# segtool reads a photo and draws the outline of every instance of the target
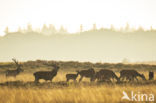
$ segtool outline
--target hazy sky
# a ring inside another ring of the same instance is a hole
[[[91,28],[93,23],[97,23],[97,27],[110,27],[111,24],[118,28],[121,26],[124,26],[127,22],[133,27],[143,26],[143,27],[147,29],[151,27],[152,25],[155,29],[156,27],[156,0],[0,0],[0,35],[3,35],[3,31],[7,25],[11,30],[15,30],[20,26],[24,28],[25,28],[28,23],[32,24],[34,28],[39,27],[40,27],[44,24],[54,24],[58,29],[60,25],[62,25],[67,28],[70,32],[74,32],[78,31],[80,23],[81,24],[83,24],[85,29]]]

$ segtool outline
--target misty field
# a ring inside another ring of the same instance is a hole
[[[34,83],[34,79],[33,74],[29,72],[27,73],[22,73],[15,78],[12,77],[6,78],[4,74],[0,75],[0,102],[3,103],[126,103],[130,101],[126,100],[121,99],[123,95],[122,92],[124,91],[128,93],[132,91],[136,93],[140,92],[141,93],[151,93],[156,94],[156,89],[155,91],[156,85],[156,81],[150,81],[144,82],[140,80],[139,82],[129,83],[117,84],[113,82],[114,83],[98,83],[96,82],[90,83],[89,79],[85,78],[83,79],[82,83],[70,81],[68,84],[66,81],[65,75],[68,73],[73,73],[73,71],[69,71],[69,72],[61,70],[57,73],[59,74],[54,78],[52,83],[48,81],[48,82],[43,81],[45,80],[40,80],[40,83],[36,84]],[[148,72],[143,72],[148,80]],[[119,71],[115,73],[119,76]],[[79,78],[78,76],[77,81]]]

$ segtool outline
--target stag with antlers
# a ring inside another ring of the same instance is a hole
[[[16,65],[16,70],[7,70],[6,73],[6,77],[17,77],[15,76],[19,75],[19,73],[24,71],[25,70],[21,69],[21,64],[19,64],[19,62],[15,59],[14,58],[12,59]]]
[[[35,78],[35,82],[39,82],[40,79],[44,79],[46,81],[50,80],[52,83],[53,78],[56,76],[59,69],[59,66],[55,65],[51,65],[55,68],[51,71],[40,71],[36,72],[33,74]]]

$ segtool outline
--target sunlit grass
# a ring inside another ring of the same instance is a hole
[[[156,90],[153,88],[156,88],[156,86],[144,86],[138,87],[126,86],[110,86],[102,85],[104,86],[99,86],[77,87],[58,88],[52,89],[34,89],[28,88],[30,89],[18,88],[8,88],[6,87],[0,88],[0,97],[1,103],[111,103],[123,103],[125,102],[121,100],[123,90],[127,92],[128,93],[131,91],[137,92],[150,93],[156,94]]]
[[[156,85],[139,85],[141,86],[135,85],[128,85],[130,84],[125,85],[121,85],[115,84],[111,85],[107,84],[97,85],[93,85],[97,83],[96,82],[92,85],[86,85],[83,83],[78,83],[78,81],[75,85],[72,81],[67,85],[69,86],[52,85],[54,87],[49,87],[50,85],[46,84],[42,85],[42,88],[36,85],[37,86],[30,85],[30,87],[24,88],[26,87],[6,86],[1,86],[0,89],[0,103],[125,103],[129,102],[121,99],[123,95],[122,92],[125,91],[128,93],[132,91],[136,92],[147,93],[151,93],[156,94]],[[34,80],[33,73],[22,73],[15,78],[9,77],[11,78],[6,78],[5,75],[1,75],[0,78],[0,82],[3,83],[9,81],[21,81],[25,83],[29,82],[33,83]],[[65,79],[66,72],[60,71],[57,76],[53,79],[53,83],[50,84],[56,83],[61,81],[65,83],[66,77]],[[83,81],[89,83],[87,84],[93,84],[88,81],[90,80],[85,78],[84,79]],[[148,76],[148,72],[143,72],[145,75],[147,79]],[[40,80],[41,84],[45,83],[45,80]],[[115,73],[118,75],[119,77],[119,73]],[[80,78],[78,77],[77,81]],[[72,72],[67,72],[69,73],[71,73]]]

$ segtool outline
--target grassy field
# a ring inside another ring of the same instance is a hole
[[[129,102],[131,103],[133,101],[123,100],[121,99],[123,95],[122,92],[124,91],[128,93],[130,96],[130,92],[132,91],[136,93],[151,93],[155,95],[156,95],[156,89],[155,91],[156,85],[156,81],[148,81],[144,82],[140,80],[139,82],[129,83],[118,84],[114,83],[109,84],[105,83],[96,83],[98,82],[91,83],[90,84],[89,79],[85,78],[84,77],[83,82],[79,83],[77,82],[75,83],[71,81],[68,83],[64,82],[66,81],[65,74],[68,73],[73,73],[73,71],[65,71],[61,70],[57,73],[59,74],[54,78],[52,83],[50,82],[46,82],[42,79],[39,84],[35,84],[34,81],[33,72],[35,71],[29,72],[24,72],[19,75],[15,78],[9,77],[11,78],[6,78],[4,74],[0,74],[0,103],[125,103]],[[148,72],[143,72],[148,80]],[[115,73],[119,76],[119,71]],[[140,103],[148,103],[144,101]],[[79,76],[77,80],[80,78]]]
[[[42,89],[34,88],[36,89],[28,88],[30,89],[18,88],[8,88],[6,87],[0,88],[0,102],[3,103],[126,103],[129,101],[125,100],[121,100],[123,90],[127,92],[128,93],[131,91],[133,91],[137,93],[138,91],[144,93],[148,93],[153,92],[151,93],[156,94],[156,89],[155,91],[156,86],[150,85],[152,86],[143,86],[139,87],[127,86],[113,86],[103,85],[101,86],[88,86],[72,87],[72,86],[65,88],[60,88],[46,89]]]

